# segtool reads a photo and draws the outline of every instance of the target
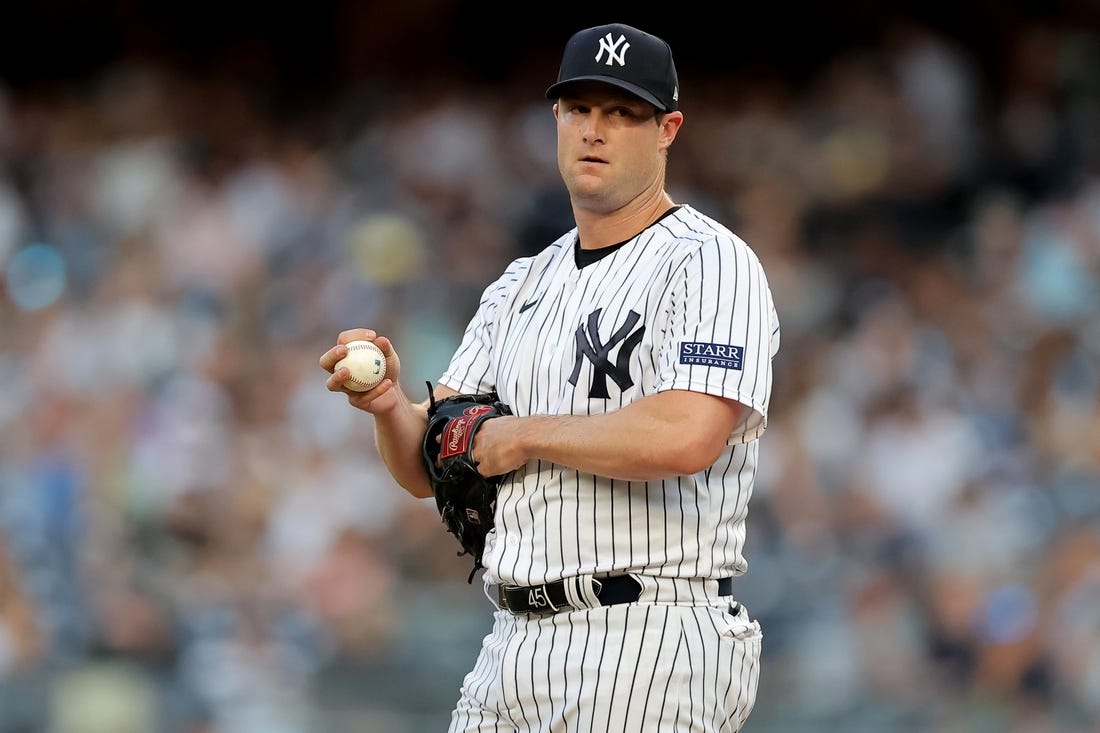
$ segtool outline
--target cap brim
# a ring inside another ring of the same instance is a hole
[[[556,99],[561,97],[564,89],[577,83],[589,81],[604,83],[625,90],[651,104],[661,111],[668,112],[672,110],[649,92],[635,84],[615,77],[596,75],[585,75],[571,78],[554,84],[547,89],[545,95],[547,99]]]

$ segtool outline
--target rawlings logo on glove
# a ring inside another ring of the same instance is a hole
[[[458,394],[436,401],[432,386],[429,381],[428,423],[421,447],[429,480],[443,524],[459,540],[463,554],[472,554],[474,566],[468,579],[470,584],[478,568],[484,568],[482,561],[487,533],[492,529],[497,492],[504,475],[485,477],[480,474],[472,454],[474,436],[485,420],[512,414],[511,410],[501,402],[495,392],[483,394]]]

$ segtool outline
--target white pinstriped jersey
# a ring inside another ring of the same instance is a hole
[[[725,451],[709,469],[694,475],[647,482],[614,480],[585,473],[569,467],[535,459],[515,472],[500,486],[495,524],[485,553],[486,581],[528,586],[580,574],[630,573],[677,578],[714,578],[741,575],[746,569],[743,548],[747,510],[756,471],[758,440],[765,428],[772,381],[771,361],[779,346],[779,323],[765,274],[754,251],[730,230],[688,205],[681,205],[608,255],[578,270],[574,257],[575,229],[536,255],[515,260],[485,292],[441,383],[460,392],[484,392],[494,388],[517,415],[595,414],[612,411],[652,393],[673,389],[692,390],[734,399],[752,408],[728,437]]]

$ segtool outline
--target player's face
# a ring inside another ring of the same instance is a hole
[[[608,213],[618,210],[642,194],[663,188],[666,150],[678,128],[680,112],[659,117],[653,106],[638,98],[607,85],[596,84],[571,87],[554,108],[557,121],[558,163],[562,177],[574,203],[593,211]]]

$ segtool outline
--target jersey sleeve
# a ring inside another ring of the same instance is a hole
[[[750,408],[728,438],[729,443],[750,442],[765,431],[773,376],[772,361],[779,345],[779,322],[766,276],[756,254],[742,240],[719,236],[702,245],[683,260],[671,279],[665,302],[665,320],[658,358],[657,391],[680,389],[707,393],[735,400]]]
[[[463,393],[484,393],[496,387],[494,348],[500,315],[513,295],[518,283],[527,267],[527,258],[521,258],[513,262],[498,279],[485,288],[482,294],[477,310],[467,326],[459,346],[440,380],[441,384]]]

